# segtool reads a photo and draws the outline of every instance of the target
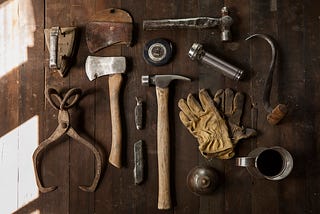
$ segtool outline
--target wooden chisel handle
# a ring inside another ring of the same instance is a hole
[[[275,125],[279,123],[284,117],[287,113],[288,109],[287,111],[287,106],[283,104],[278,104],[267,116],[267,120],[271,125]]]
[[[158,117],[157,126],[157,142],[158,164],[158,173],[159,179],[158,177],[159,184],[158,189],[159,187],[158,194],[158,209],[171,209],[170,182],[170,166],[169,162],[170,156],[170,147],[169,142],[170,138],[169,133],[169,123],[168,100],[169,88],[164,88],[156,87],[156,91],[158,107],[158,112],[157,119]]]
[[[119,102],[119,95],[122,82],[122,75],[120,74],[114,74],[109,77],[109,88],[110,108],[111,114],[112,136],[112,142],[111,149],[109,157],[109,162],[116,167],[119,168],[121,167],[121,162],[122,140],[122,133],[121,120]]]

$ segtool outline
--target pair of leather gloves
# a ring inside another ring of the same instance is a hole
[[[241,139],[245,139],[256,135],[256,130],[249,128],[245,128],[240,125],[240,122],[243,110],[244,102],[244,94],[238,92],[235,94],[230,88],[224,89],[226,90],[221,89],[217,91],[213,100],[205,89],[200,89],[199,96],[200,104],[191,93],[189,94],[186,100],[182,99],[179,100],[178,105],[181,110],[179,114],[181,121],[193,136],[197,138],[199,145],[199,150],[204,157],[208,158],[231,159],[234,155],[234,147]]]

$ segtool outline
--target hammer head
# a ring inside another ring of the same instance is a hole
[[[165,88],[169,86],[170,82],[173,80],[179,80],[190,81],[192,80],[188,78],[183,76],[177,75],[152,75],[154,76],[148,75],[143,75],[141,79],[142,83],[142,85],[147,86],[154,85],[161,88]]]
[[[86,60],[85,66],[85,70],[88,77],[90,81],[102,76],[115,74],[118,73],[124,73],[126,69],[126,61],[125,57],[102,57],[88,56]]]
[[[221,10],[221,20],[220,24],[221,34],[221,41],[226,42],[231,41],[232,39],[231,32],[230,28],[233,23],[233,21],[232,17],[229,16],[229,13],[227,7],[223,7]]]

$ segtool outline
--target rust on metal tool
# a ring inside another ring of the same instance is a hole
[[[143,103],[141,99],[141,98],[136,97],[136,100],[137,104],[136,102],[135,113],[135,121],[136,129],[139,130],[143,129],[144,124],[143,111]]]
[[[144,143],[141,139],[134,144],[134,181],[136,185],[142,183],[144,179],[144,163],[145,165],[144,156]]]
[[[49,68],[54,69],[58,71],[61,77],[65,77],[73,62],[74,57],[76,50],[76,45],[77,31],[76,27],[65,27],[61,28],[57,26],[44,30],[46,45],[49,51]]]
[[[232,38],[230,28],[233,23],[233,19],[229,16],[229,12],[227,7],[223,7],[221,10],[221,17],[214,18],[212,17],[199,17],[191,18],[171,19],[149,20],[144,20],[143,23],[143,29],[146,30],[156,30],[181,28],[196,29],[202,29],[213,28],[219,26],[221,31],[221,41],[227,42],[232,40]]]
[[[121,9],[114,8],[110,8],[101,11],[94,15],[86,26],[86,41],[88,48],[91,53],[94,53],[102,49],[112,45],[119,45],[123,44],[129,46],[131,45],[132,41],[133,20],[129,13]]]
[[[42,180],[40,177],[40,162],[41,158],[40,157],[47,147],[62,137],[62,136],[67,135],[83,145],[93,152],[96,160],[95,175],[92,184],[89,186],[79,186],[80,189],[87,192],[94,192],[97,186],[101,176],[103,157],[100,152],[96,149],[94,145],[79,135],[72,127],[70,123],[70,117],[68,109],[74,106],[78,101],[81,95],[81,90],[76,88],[70,89],[63,98],[54,88],[49,88],[45,94],[48,101],[55,109],[59,110],[58,117],[58,126],[51,136],[43,141],[36,149],[33,154],[33,162],[36,179],[36,182],[40,192],[45,193],[53,191],[58,188],[56,187],[58,186],[44,187]],[[58,101],[58,103],[55,102]]]
[[[277,124],[284,118],[288,111],[287,106],[284,104],[279,104],[274,108],[271,107],[270,101],[270,97],[272,85],[273,75],[275,69],[275,65],[277,57],[277,50],[273,40],[270,36],[263,34],[254,34],[250,36],[245,39],[248,40],[255,37],[261,38],[268,42],[271,48],[272,53],[272,57],[269,68],[267,80],[266,79],[265,86],[263,96],[263,104],[264,108],[268,113],[267,117],[267,121],[272,125],[276,125]]]

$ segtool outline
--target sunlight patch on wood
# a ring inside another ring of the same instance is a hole
[[[35,116],[5,135],[0,138],[0,169],[1,173],[0,180],[0,190],[1,188],[0,197],[0,213],[11,213],[23,206],[36,199],[39,195],[34,174],[32,158],[32,154],[38,145],[39,139],[39,117]]]
[[[34,47],[34,33],[36,29],[36,25],[34,15],[32,0],[8,0],[0,5],[0,49],[1,47],[0,56],[0,77],[5,75],[8,72],[15,68],[24,63],[28,60],[28,47]]]

